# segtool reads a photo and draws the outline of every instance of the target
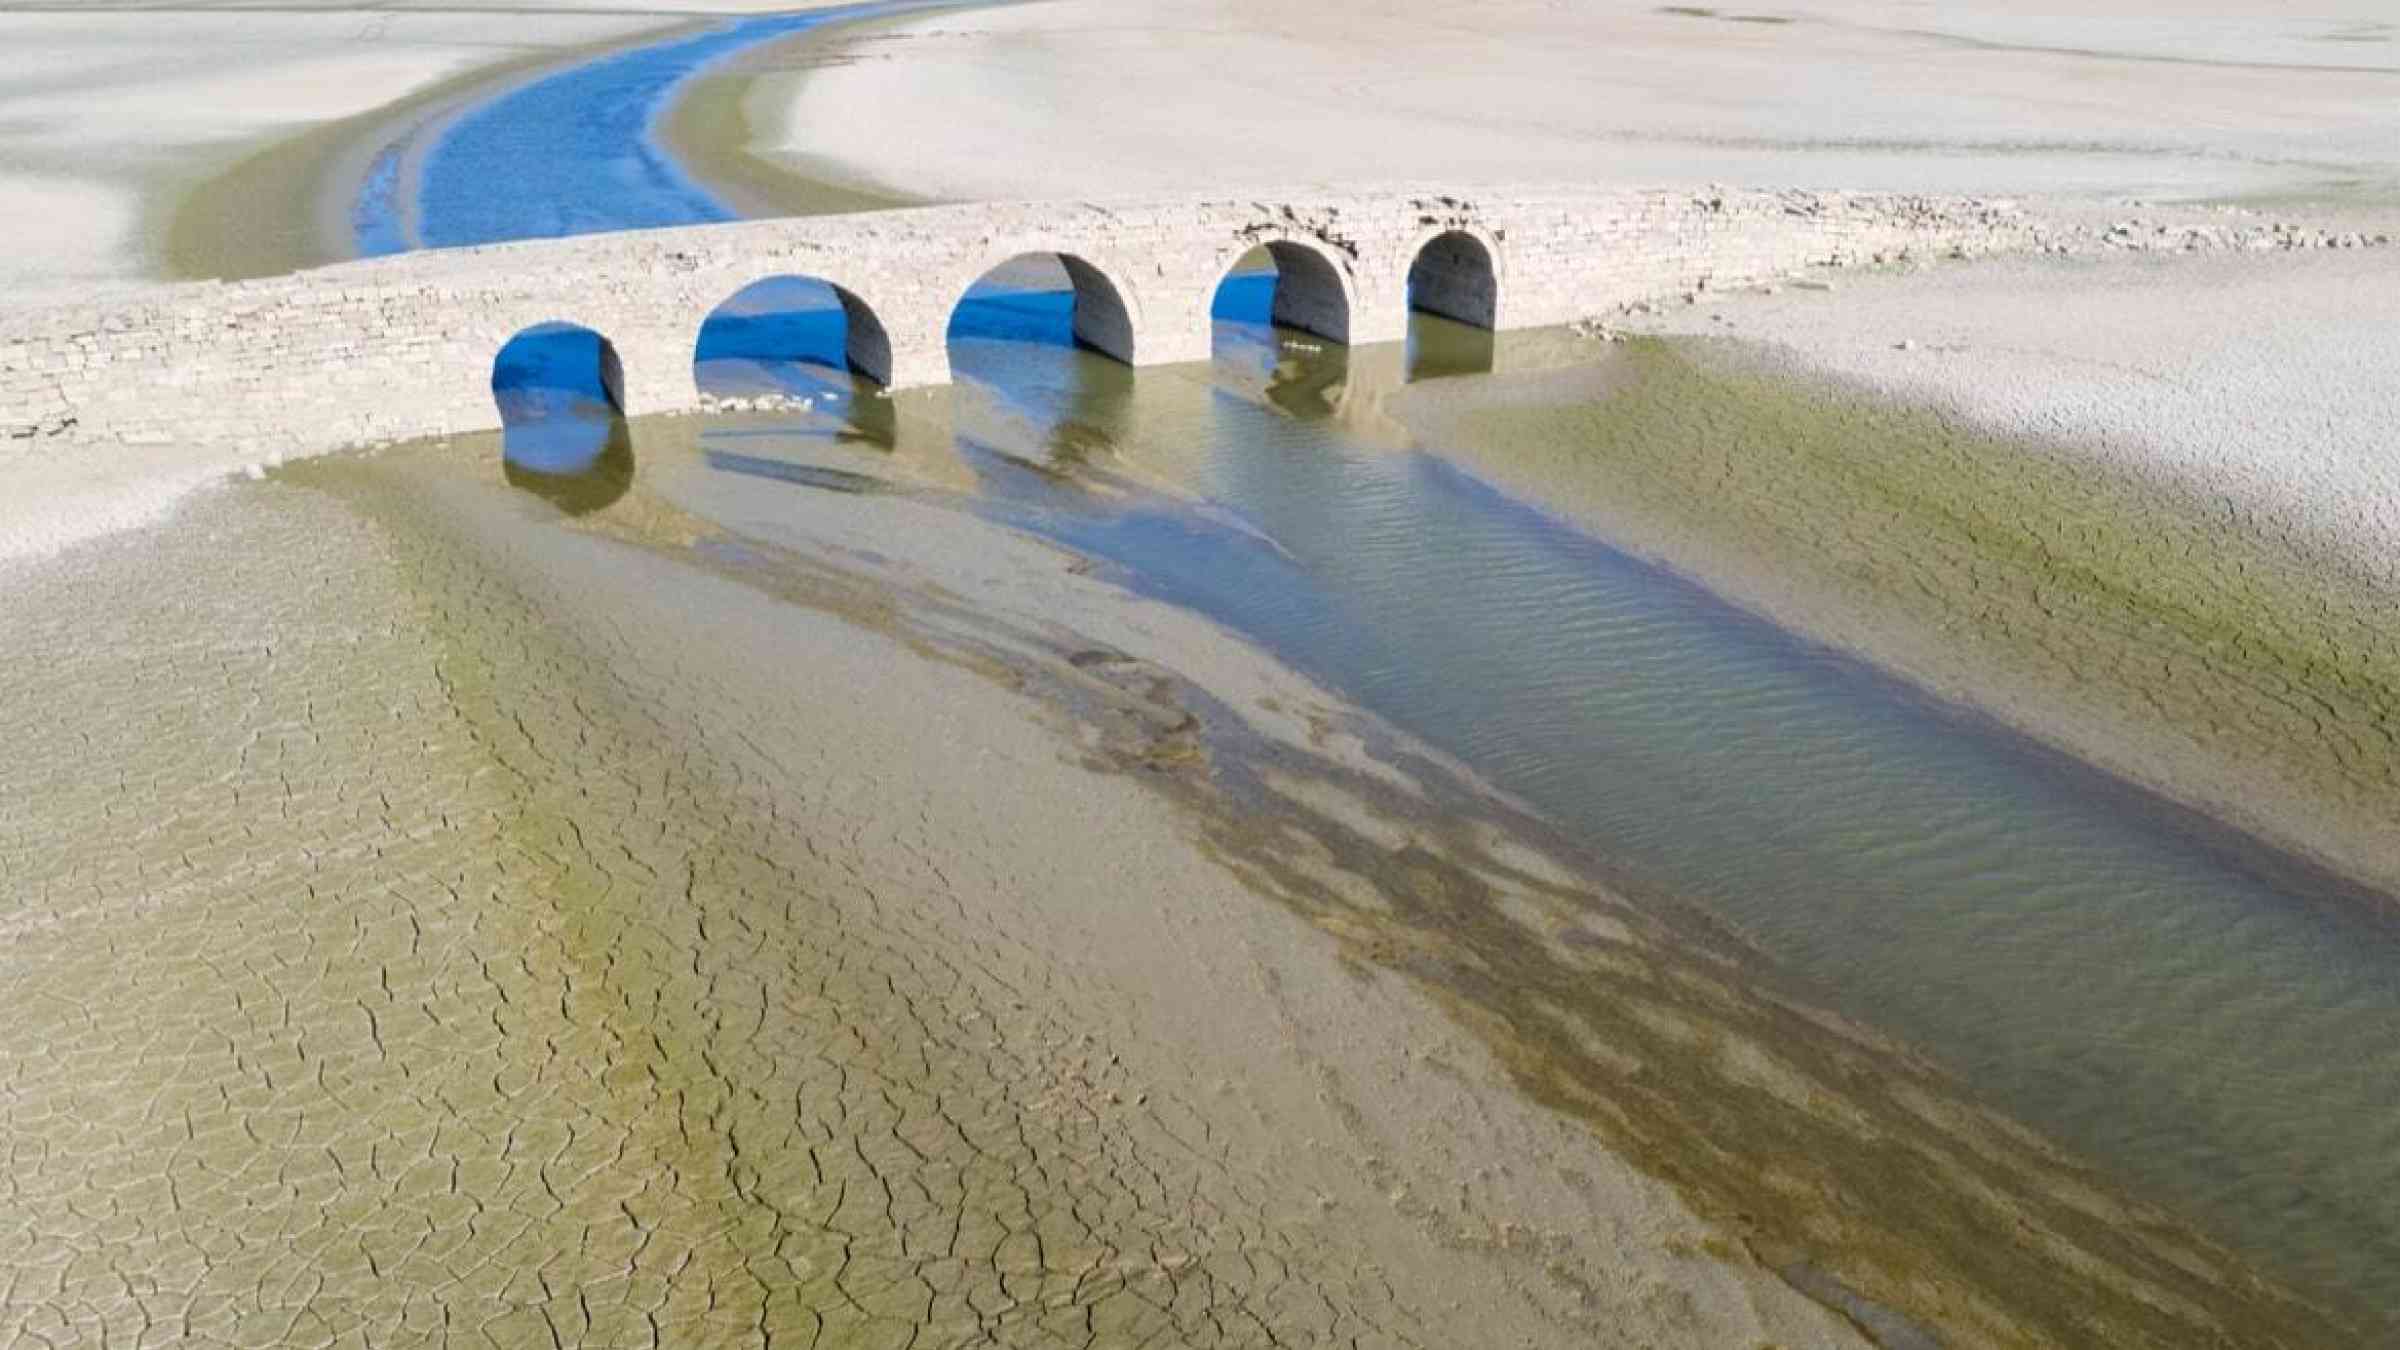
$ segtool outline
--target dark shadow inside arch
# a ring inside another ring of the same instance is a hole
[[[1487,330],[1497,326],[1498,286],[1494,261],[1484,242],[1468,232],[1452,230],[1435,236],[1420,248],[1406,277],[1409,307]]]
[[[538,494],[573,515],[606,507],[629,491],[635,473],[631,436],[623,412],[624,369],[612,343],[592,329],[564,323],[541,323],[519,332],[496,354],[491,385],[501,419],[503,471],[508,482]]]
[[[1220,326],[1227,324],[1289,329],[1335,343],[1347,343],[1351,332],[1349,306],[1336,265],[1315,249],[1288,241],[1273,241],[1254,247],[1242,256],[1220,282],[1211,302],[1211,317]]]
[[[816,277],[789,275],[761,279],[730,296],[704,320],[694,346],[694,379],[699,391],[716,411],[771,414],[779,424],[800,423],[817,436],[889,447],[894,443],[893,409],[883,390],[893,368],[890,335],[872,309],[851,291]]]

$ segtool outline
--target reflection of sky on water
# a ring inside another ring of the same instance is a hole
[[[509,481],[543,496],[573,514],[597,509],[619,499],[632,483],[633,457],[629,429],[613,403],[603,375],[605,356],[602,338],[590,330],[566,324],[545,324],[522,332],[505,345],[494,362],[493,393],[502,417],[503,470]]]
[[[1245,268],[1229,274],[1220,284],[1211,304],[1211,316],[1213,320],[1265,326],[1269,323],[1277,274],[1271,266],[1264,268]]]
[[[839,369],[846,367],[847,319],[831,284],[813,277],[789,276],[763,279],[738,292],[713,311],[703,325],[697,341],[696,359],[704,363],[718,359],[805,363]]]

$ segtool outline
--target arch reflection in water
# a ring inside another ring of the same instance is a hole
[[[946,335],[954,379],[970,386],[957,401],[957,433],[962,446],[989,464],[991,458],[1052,477],[1075,474],[1105,460],[1115,448],[1114,428],[1122,425],[1134,394],[1129,313],[1117,288],[1101,271],[1072,255],[1033,255],[1015,257],[990,270],[967,290],[954,309]]]
[[[503,474],[510,483],[541,495],[572,515],[597,510],[621,498],[633,483],[634,461],[630,434],[622,413],[623,366],[611,342],[590,328],[556,322],[536,325],[515,335],[496,356],[491,386],[502,421]]]
[[[1493,253],[1481,238],[1461,230],[1449,230],[1426,241],[1414,257],[1406,281],[1409,315],[1407,379],[1415,380],[1491,372],[1500,296]]]
[[[1411,381],[1490,373],[1494,368],[1496,334],[1489,328],[1472,325],[1424,311],[1412,311],[1409,316],[1405,378]]]
[[[694,350],[694,381],[704,396],[734,402],[758,400],[752,411],[769,411],[802,423],[802,434],[890,449],[896,438],[892,409],[882,390],[891,370],[891,343],[881,321],[861,297],[819,278],[793,275],[768,278],[745,287],[716,308],[703,323]]]
[[[629,427],[621,417],[607,420],[596,449],[570,466],[555,469],[536,467],[506,448],[515,442],[514,428],[504,434],[503,469],[506,482],[544,498],[570,515],[582,515],[611,505],[629,492],[635,477],[635,464]]]

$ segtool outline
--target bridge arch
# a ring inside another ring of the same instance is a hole
[[[761,277],[734,291],[706,314],[694,339],[695,367],[721,361],[800,364],[842,370],[886,386],[893,374],[893,347],[889,332],[874,308],[854,291],[828,279],[810,274],[787,273]]]
[[[572,515],[602,508],[624,495],[634,480],[634,455],[625,413],[625,372],[614,342],[593,328],[562,321],[543,321],[516,331],[495,354],[491,377],[492,395],[500,416],[502,469],[507,482],[546,498]]]
[[[1262,247],[1275,269],[1272,294],[1267,316],[1272,325],[1300,330],[1339,343],[1349,343],[1357,299],[1355,287],[1345,267],[1317,241],[1296,235],[1252,235],[1246,232],[1237,250],[1219,258],[1217,292],[1211,301],[1212,316],[1227,281],[1235,277],[1243,260]]]
[[[1409,254],[1411,262],[1405,279],[1408,307],[1487,329],[1498,328],[1501,298],[1499,252],[1496,241],[1474,227],[1452,226],[1436,230],[1416,241]]]
[[[1132,291],[1109,270],[1082,253],[1033,250],[1010,254],[987,262],[956,285],[945,338],[976,337],[1039,341],[1059,338],[1129,365],[1134,363],[1138,319]]]
[[[603,404],[608,412],[622,417],[626,410],[624,365],[614,343],[597,329],[565,320],[546,320],[519,327],[494,354],[490,387],[504,425],[559,411],[596,411],[588,405]]]

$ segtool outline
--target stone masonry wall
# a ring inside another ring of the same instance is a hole
[[[1478,238],[1492,255],[1498,328],[1547,326],[1692,291],[1758,284],[1831,262],[2012,250],[2038,244],[2040,229],[2012,205],[1965,198],[1717,191],[1580,192],[1546,189],[1460,195],[1411,191],[1179,201],[979,204],[585,236],[364,260],[256,282],[166,285],[123,292],[87,305],[0,312],[0,460],[14,452],[102,453],[112,445],[169,445],[276,459],[376,441],[495,427],[491,363],[512,335],[543,321],[578,322],[607,336],[622,359],[628,413],[673,412],[698,406],[691,357],[702,321],[737,290],[766,277],[801,273],[834,282],[880,318],[890,344],[889,384],[904,387],[947,382],[947,321],[960,294],[990,267],[1026,251],[1072,254],[1083,330],[1112,351],[1127,339],[1138,365],[1206,359],[1216,283],[1254,245],[1282,242],[1323,256],[1342,292],[1352,342],[1392,341],[1406,335],[1407,275],[1422,246],[1451,230]]]

